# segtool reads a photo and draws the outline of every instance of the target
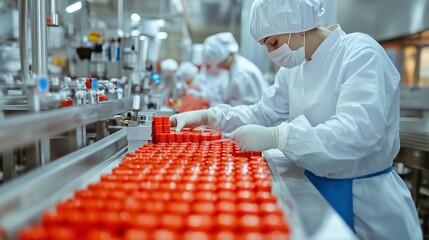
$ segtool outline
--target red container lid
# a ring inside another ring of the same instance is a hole
[[[138,213],[136,214],[131,214],[130,216],[129,225],[140,229],[154,229],[158,227],[160,223],[160,220],[158,215],[151,213]]]
[[[108,98],[104,95],[102,95],[98,96],[99,103],[100,102],[108,100],[106,99]]]
[[[137,229],[128,229],[124,234],[124,240],[150,240],[151,238],[149,233],[147,230]]]
[[[194,230],[207,232],[213,229],[214,227],[214,221],[212,218],[212,216],[204,214],[192,214],[188,216],[186,220],[188,229]]]
[[[183,217],[184,216],[173,214],[164,213],[161,217],[161,226],[166,229],[174,231],[178,231],[182,229],[185,225],[185,221]]]
[[[201,133],[197,132],[193,132],[191,136],[191,142],[198,143],[201,141]]]
[[[176,142],[179,142],[180,143],[184,141],[184,134],[182,133],[176,133],[175,138]]]
[[[176,133],[174,132],[172,132],[167,135],[168,141],[168,142],[172,143],[177,142],[176,137]],[[173,152],[175,151],[170,151]]]
[[[201,141],[210,141],[211,139],[211,133],[202,133],[201,136]]]
[[[217,210],[220,213],[227,213],[236,214],[237,212],[237,204],[235,202],[231,201],[220,201],[216,204]]]
[[[154,124],[153,127],[153,133],[162,133],[163,131],[163,125],[159,124]]]
[[[183,141],[186,142],[191,142],[191,137],[192,133],[188,132],[184,132],[183,135],[184,136]]]
[[[236,216],[235,214],[225,213],[220,213],[220,214],[216,216],[216,222],[218,229],[225,230],[229,230],[234,231],[239,225],[239,220]]]
[[[170,117],[168,116],[161,116],[163,125],[170,125]]]

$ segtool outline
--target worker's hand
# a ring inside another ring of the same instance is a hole
[[[170,117],[170,123],[172,127],[176,127],[176,132],[181,132],[184,127],[194,128],[202,125],[206,125],[207,124],[209,115],[208,110],[196,110],[198,111],[193,111],[177,114],[174,115]]]
[[[278,147],[279,132],[277,127],[266,127],[258,125],[252,125],[247,125],[240,127],[231,133],[229,134],[225,134],[225,137],[229,137],[232,140],[236,142],[241,151],[263,151],[274,148]]]

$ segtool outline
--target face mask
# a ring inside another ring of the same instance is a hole
[[[208,74],[210,74],[212,76],[218,76],[221,72],[222,70],[216,67],[208,67],[210,68],[206,68],[208,69],[206,70]]]
[[[299,65],[303,63],[305,59],[305,52],[304,48],[305,44],[305,34],[304,37],[304,42],[303,46],[296,50],[292,51],[289,47],[289,45],[291,34],[289,36],[288,43],[275,50],[268,53],[273,62],[274,62],[278,65],[287,68],[292,68]]]

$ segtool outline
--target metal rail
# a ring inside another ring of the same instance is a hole
[[[43,112],[28,114],[4,119],[0,124],[0,151],[10,150],[10,149],[32,143],[42,138],[65,132],[97,121],[103,119],[110,117],[116,114],[125,112],[131,109],[132,103],[132,97],[127,97],[116,101],[100,103],[92,105],[78,106],[70,107]]]
[[[59,201],[67,197],[77,188],[88,182],[88,179],[101,172],[109,165],[126,153],[126,131],[123,129],[95,143],[59,159],[42,168],[39,168],[21,177],[7,183],[0,188],[0,239],[15,239],[17,232],[25,225],[35,222],[42,212],[48,208],[55,205]]]

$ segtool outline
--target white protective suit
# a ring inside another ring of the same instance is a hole
[[[332,27],[333,31],[318,48],[312,56],[312,60],[291,69],[281,68],[275,77],[275,84],[265,90],[261,100],[254,105],[233,107],[226,105],[220,105],[212,109],[217,117],[216,127],[228,132],[247,124],[257,124],[267,126],[279,126],[279,148],[289,160],[319,176],[331,178],[353,178],[381,171],[391,165],[400,148],[399,135],[399,103],[398,88],[400,76],[383,49],[370,37],[362,33],[346,34],[337,25]],[[358,237],[362,239],[422,239],[422,232],[415,207],[408,189],[396,172],[392,172],[369,178],[353,180],[353,208],[355,229]]]
[[[223,101],[223,103],[228,104],[232,106],[243,105],[249,105],[259,101],[262,95],[263,90],[267,88],[267,84],[260,70],[251,62],[245,58],[235,53],[234,61],[229,72],[229,79]]]

